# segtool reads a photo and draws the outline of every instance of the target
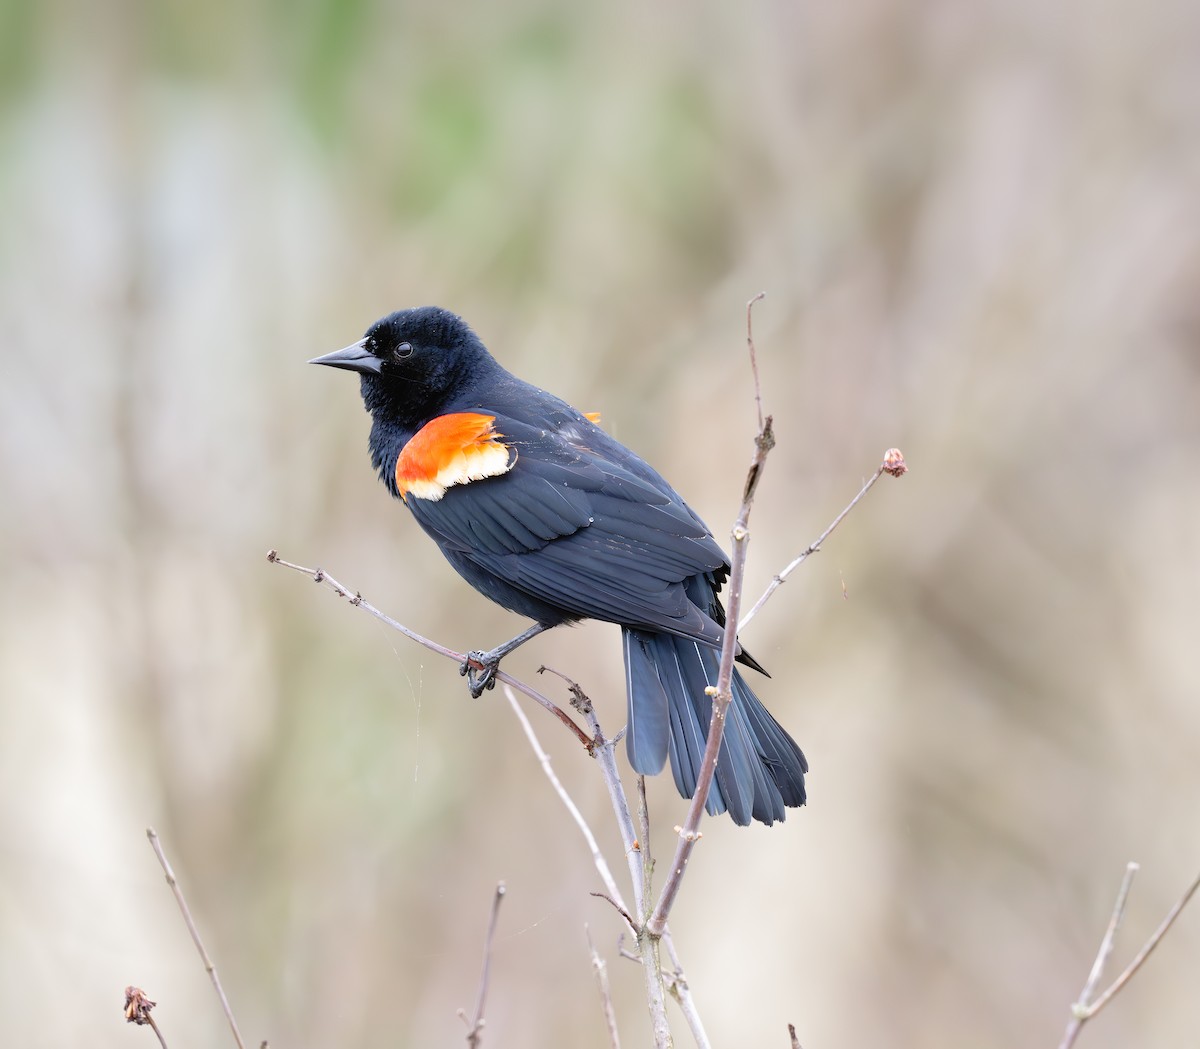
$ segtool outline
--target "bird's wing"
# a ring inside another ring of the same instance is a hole
[[[508,583],[572,615],[664,630],[719,644],[720,627],[688,598],[683,582],[697,576],[722,576],[727,562],[723,552],[700,520],[648,466],[581,416],[560,428],[536,426],[499,414],[492,417],[490,440],[509,449],[504,471],[451,484],[435,499],[420,498],[411,488],[406,501],[418,521],[447,548]]]

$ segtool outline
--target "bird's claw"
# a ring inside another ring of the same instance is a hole
[[[491,653],[486,653],[479,651],[470,651],[459,669],[460,676],[466,676],[470,695],[474,698],[479,698],[484,691],[495,687],[499,661],[489,657]]]

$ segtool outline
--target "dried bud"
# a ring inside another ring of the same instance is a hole
[[[150,1022],[150,1010],[155,1007],[156,1002],[149,1000],[144,991],[134,986],[128,986],[125,990],[125,1013],[127,1022],[144,1025]]]
[[[903,454],[898,448],[890,448],[885,454],[883,461],[883,471],[894,477],[899,477],[906,473],[908,470]]]

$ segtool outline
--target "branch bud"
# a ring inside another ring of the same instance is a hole
[[[898,448],[891,448],[886,451],[883,461],[882,469],[887,473],[894,477],[899,477],[909,471],[905,461],[903,454]]]

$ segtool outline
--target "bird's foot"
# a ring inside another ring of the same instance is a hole
[[[494,688],[500,660],[494,652],[484,652],[475,650],[468,653],[466,659],[459,667],[460,675],[466,677],[470,695],[474,698],[479,698],[485,690]]]

